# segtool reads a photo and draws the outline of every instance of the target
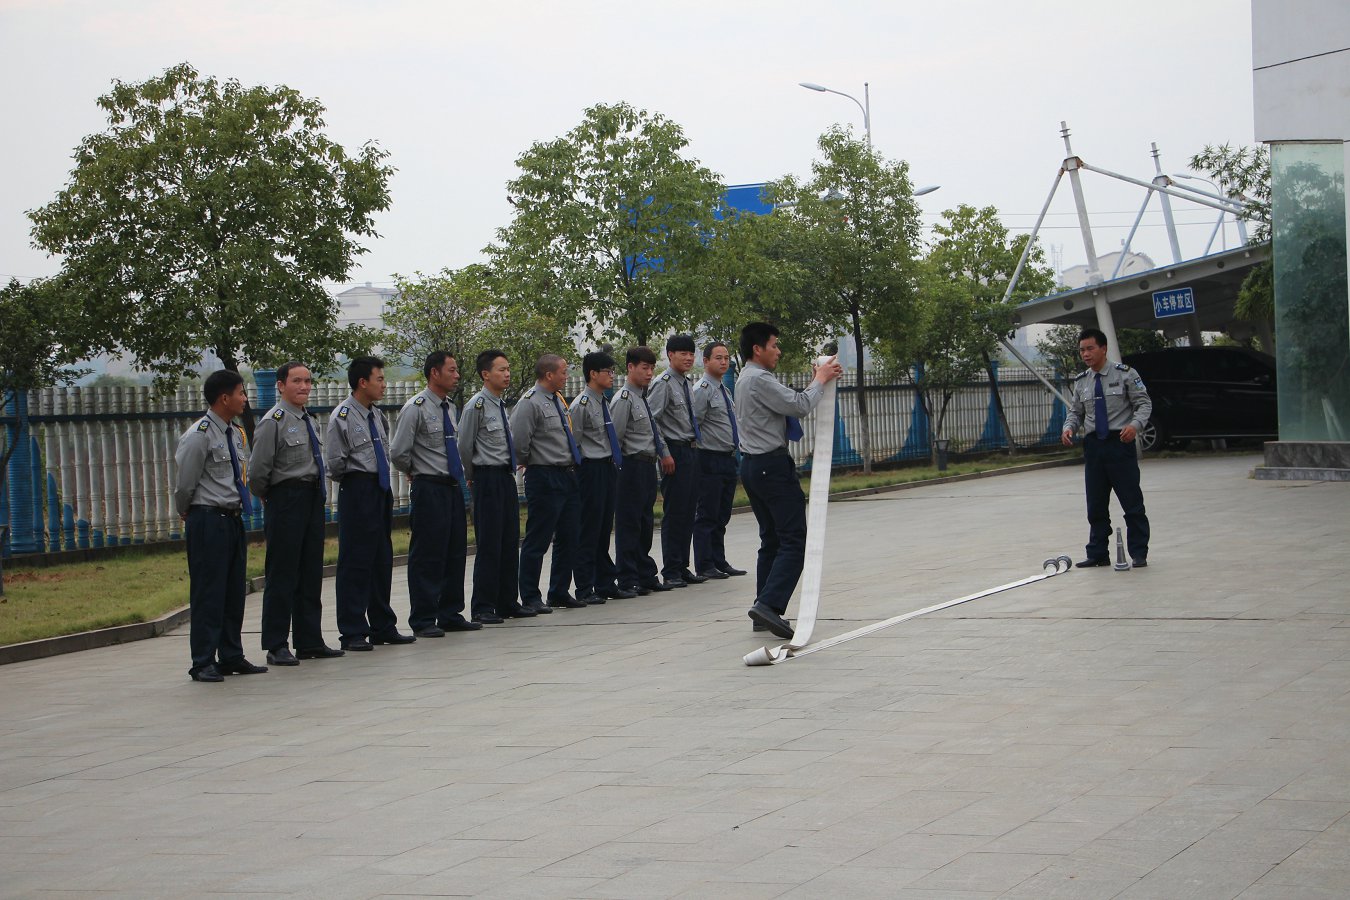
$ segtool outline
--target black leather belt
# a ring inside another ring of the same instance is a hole
[[[514,470],[510,465],[504,464],[496,464],[494,465],[475,465],[473,468],[475,472],[493,472],[510,473]]]
[[[270,490],[274,491],[280,489],[306,489],[311,490],[317,487],[318,483],[317,479],[294,478],[278,481],[271,486]]]
[[[458,481],[452,477],[445,475],[420,474],[413,477],[414,482],[424,482],[449,486],[458,486]]]
[[[379,477],[376,473],[372,473],[361,471],[348,471],[343,475],[341,480],[345,481],[349,480],[353,481],[362,480],[378,481]]]
[[[745,457],[750,459],[783,456],[790,456],[785,446],[762,454],[744,454]]]
[[[529,464],[527,468],[554,470],[567,472],[568,471],[575,471],[576,465],[572,464],[564,465],[536,464]]]
[[[732,450],[715,450],[704,448],[700,448],[700,454],[705,454],[703,453],[719,456],[730,457],[734,457],[736,451]]]
[[[665,443],[669,446],[675,446],[685,448],[693,448],[695,443],[691,440],[682,440],[665,438]]]
[[[208,512],[230,517],[237,518],[241,518],[241,509],[237,508],[232,508],[201,504],[191,504],[188,511],[201,511]]]
[[[625,460],[634,460],[642,462],[656,462],[658,458],[655,453],[638,453],[636,454],[626,454],[624,457]]]

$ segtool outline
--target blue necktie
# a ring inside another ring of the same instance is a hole
[[[686,400],[686,404],[689,414],[693,435],[693,439],[696,443],[700,441],[700,431],[696,415],[693,408],[690,390],[687,379],[682,375],[679,376]]]
[[[499,401],[498,406],[504,430],[508,451],[510,466],[513,472],[517,467],[517,459],[508,418],[505,411],[504,401]]]
[[[226,425],[226,442],[229,450],[235,484],[240,500],[243,515],[252,515],[253,511],[250,495],[244,483],[240,464],[234,441],[233,426]]]
[[[726,405],[732,433],[733,449],[739,449],[739,435],[737,422],[732,401],[728,392],[724,384],[718,383]]]
[[[448,474],[461,484],[464,480],[464,472],[461,459],[457,445],[457,439],[449,413],[449,402],[444,399],[441,403],[441,409],[444,439],[447,462]]]
[[[1094,412],[1096,437],[1100,439],[1107,439],[1109,432],[1107,408],[1102,384],[1101,373],[1095,375],[1094,392]]]
[[[603,421],[614,463],[617,469],[622,469],[622,455],[621,450],[607,401],[602,394],[601,398]]]
[[[798,441],[803,437],[804,433],[800,420],[796,417],[789,415],[786,419],[786,437],[788,441]]]
[[[318,475],[317,485],[321,491],[325,490],[324,482],[326,471],[320,446],[311,416],[306,411],[303,416],[307,428],[312,456],[317,467]]]
[[[376,459],[378,480],[380,487],[384,490],[390,490],[390,472],[387,455],[377,426],[375,414],[373,410],[368,413],[368,423]]]
[[[655,450],[659,458],[666,455],[660,435],[653,419],[644,388],[642,399],[648,418],[654,439]]]
[[[580,465],[582,458],[580,449],[572,432],[569,415],[565,412],[560,399],[560,394],[555,393],[552,398],[555,410],[558,414],[564,430],[572,457],[575,465]]]

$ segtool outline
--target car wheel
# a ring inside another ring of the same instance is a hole
[[[1165,429],[1154,420],[1150,420],[1138,434],[1137,438],[1140,443],[1141,450],[1146,453],[1158,451],[1167,446],[1168,440]]]

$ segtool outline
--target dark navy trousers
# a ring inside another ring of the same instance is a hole
[[[1112,432],[1103,440],[1090,433],[1084,438],[1085,480],[1087,512],[1091,532],[1085,550],[1089,559],[1110,559],[1112,530],[1109,508],[1110,493],[1114,491],[1122,507],[1127,528],[1127,547],[1131,559],[1146,558],[1148,553],[1150,528],[1145,509],[1135,444],[1122,442],[1117,433]]]
[[[653,509],[657,493],[656,463],[652,459],[629,455],[624,457],[622,470],[619,474],[615,514],[615,551],[618,587],[630,589],[643,585],[649,585],[657,580],[658,569],[650,554],[654,532],[654,516]]]
[[[244,612],[246,548],[243,524],[240,516],[212,507],[194,506],[189,509],[185,525],[187,558],[190,582],[190,650],[192,658],[191,673],[214,663],[233,663],[243,658],[241,635]]]
[[[757,601],[783,616],[803,570],[806,535],[806,499],[800,485],[792,457],[784,450],[764,455],[744,455],[741,464],[741,478],[759,526],[761,544],[757,561]]]
[[[728,565],[725,553],[725,531],[731,516],[737,482],[737,467],[734,454],[709,451],[700,449],[699,454],[700,477],[697,508],[693,536],[693,548],[696,574]]]
[[[584,459],[580,471],[580,534],[574,570],[574,578],[578,596],[585,596],[597,590],[612,591],[616,586],[616,567],[610,556],[610,544],[615,518],[615,493],[619,474],[611,458],[599,459]]]
[[[392,496],[389,490],[381,488],[374,476],[361,473],[347,473],[340,482],[338,499],[339,545],[336,578],[336,601],[337,623],[343,641],[378,635],[387,635],[396,631],[397,621],[390,602],[392,575]]]
[[[661,532],[662,574],[669,578],[681,578],[684,570],[690,568],[690,551],[699,493],[699,450],[690,446],[669,442],[668,451],[675,460],[675,472],[662,477],[663,518]]]
[[[264,528],[267,548],[261,622],[261,647],[268,651],[286,648],[292,636],[296,649],[310,649],[325,646],[321,628],[325,497],[318,482],[287,481],[271,486],[266,499]]]
[[[525,483],[527,514],[525,535],[520,550],[519,590],[521,602],[527,605],[538,605],[541,601],[540,581],[543,556],[552,544],[552,554],[547,599],[551,606],[567,595],[571,583],[578,538],[580,507],[579,479],[575,467],[531,465],[526,468]]]
[[[520,540],[519,499],[515,478],[508,465],[475,467],[471,486],[476,549],[473,576],[471,611],[474,616],[503,613],[517,606],[518,553]]]
[[[448,476],[442,478],[423,475],[413,478],[410,493],[410,541],[407,570],[407,579],[410,601],[409,627],[415,631],[435,625],[445,626],[455,621],[462,622],[465,602],[464,589],[467,541],[467,527],[464,496],[460,485]]]

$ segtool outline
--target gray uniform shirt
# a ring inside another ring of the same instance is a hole
[[[611,403],[611,413],[619,438],[622,452],[625,456],[642,454],[660,456],[665,456],[664,442],[659,442],[653,431],[653,423],[644,404],[641,391],[625,387],[618,391]]]
[[[786,420],[788,416],[803,417],[811,411],[823,395],[822,385],[814,381],[803,392],[798,392],[780,382],[773,373],[752,361],[744,366],[736,387],[735,406],[742,451],[747,454],[764,454],[786,447]]]
[[[1108,362],[1101,373],[1102,384],[1106,405],[1109,430],[1118,430],[1132,424],[1137,431],[1144,427],[1151,415],[1152,401],[1139,374],[1126,364]],[[1078,374],[1072,384],[1072,401],[1063,430],[1074,434],[1081,424],[1088,433],[1094,432],[1096,427],[1095,402],[1095,372],[1090,369]]]
[[[305,411],[283,400],[279,401],[259,422],[255,429],[253,447],[249,458],[248,483],[253,494],[265,499],[271,486],[283,481],[296,480],[317,481],[319,472],[310,443]]]
[[[482,389],[467,403],[458,425],[458,438],[462,461],[468,479],[472,479],[474,465],[511,465],[507,435],[506,413],[503,400],[486,389]]]
[[[693,389],[693,407],[700,426],[700,447],[715,451],[727,452],[736,450],[730,418],[732,410],[728,405],[729,393],[724,392],[724,388],[720,380],[703,375]]]
[[[175,455],[177,471],[174,493],[175,507],[180,516],[186,516],[190,505],[204,505],[239,510],[241,505],[227,440],[233,440],[242,476],[247,455],[243,430],[228,424],[212,410],[195,422],[179,439]]]
[[[401,409],[389,447],[390,461],[397,469],[412,476],[427,475],[450,477],[447,456],[441,403],[442,399],[428,387],[409,400]],[[451,403],[448,409],[451,426],[451,440],[457,440],[455,428],[456,410]]]
[[[329,478],[336,482],[341,480],[347,472],[378,474],[377,459],[369,426],[369,414],[371,410],[351,396],[335,409],[328,422],[324,444],[325,459]],[[387,418],[383,412],[375,409],[375,421],[379,438],[383,442],[387,453],[389,431]]]
[[[695,439],[690,409],[687,403],[685,390],[689,383],[688,377],[668,369],[654,378],[648,390],[647,401],[662,437],[668,440],[691,442]]]
[[[537,384],[525,392],[511,414],[510,421],[518,462],[523,465],[571,466],[575,464],[564,425],[568,407],[559,399],[555,407],[555,397]],[[563,415],[559,415],[558,408],[561,407]]]
[[[584,459],[612,459],[612,454],[603,416],[603,394],[587,387],[574,400],[570,408],[573,426],[577,429],[577,437]]]

